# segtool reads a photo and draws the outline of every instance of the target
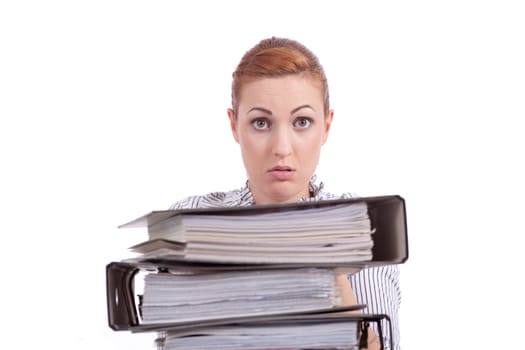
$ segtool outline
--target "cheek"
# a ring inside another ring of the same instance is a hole
[[[322,139],[318,133],[313,133],[307,137],[302,137],[296,144],[295,152],[300,162],[306,166],[315,166],[318,162],[322,146]]]
[[[313,132],[311,133],[306,133],[302,135],[296,140],[298,140],[297,144],[300,152],[306,153],[306,151],[312,153],[318,153],[322,145],[323,141],[322,133],[318,132]]]
[[[248,134],[243,134],[241,140],[240,138],[240,143],[241,151],[245,160],[255,160],[260,157],[260,156],[264,151],[264,143],[261,139]]]

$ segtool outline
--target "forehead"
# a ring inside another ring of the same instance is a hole
[[[253,79],[244,83],[240,89],[239,100],[239,109],[250,108],[257,105],[260,107],[272,107],[277,108],[281,107],[285,108],[289,106],[294,108],[298,105],[306,104],[313,105],[323,105],[323,96],[321,87],[319,82],[307,75],[289,75],[282,77],[269,77]]]

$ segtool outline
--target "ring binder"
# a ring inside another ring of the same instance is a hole
[[[245,316],[159,324],[142,322],[141,295],[136,295],[134,279],[142,271],[166,272],[175,270],[179,272],[248,271],[252,269],[278,269],[309,266],[313,267],[338,269],[347,273],[353,273],[367,267],[404,263],[408,258],[408,244],[405,203],[403,198],[399,196],[370,197],[276,206],[269,205],[258,208],[251,207],[243,208],[217,208],[188,210],[198,215],[210,212],[220,215],[231,212],[242,212],[246,214],[278,210],[299,210],[309,207],[320,207],[355,201],[361,201],[367,204],[370,218],[374,231],[373,235],[372,260],[363,262],[327,263],[314,262],[310,263],[247,264],[227,263],[210,263],[180,259],[142,258],[111,262],[106,267],[106,284],[108,323],[110,328],[116,331],[147,332],[160,332],[164,334],[171,330],[196,329],[207,326],[214,326],[255,324],[259,325],[293,321],[295,323],[347,321],[357,323],[358,331],[362,334],[358,342],[360,349],[366,349],[368,340],[368,325],[375,322],[381,349],[385,349],[385,330],[390,334],[389,346],[393,349],[392,325],[389,316],[385,314],[340,314],[344,311],[364,309],[367,305],[356,305],[348,307],[338,307],[331,309],[317,310],[310,313],[294,313],[260,316]],[[146,226],[153,221],[164,220],[187,210],[170,210],[153,212],[120,227],[135,227]],[[389,329],[383,329],[386,323]],[[156,343],[161,344],[163,340],[161,339]]]
[[[220,324],[228,324],[229,320],[223,320],[193,323],[153,325],[140,325],[140,310],[137,306],[134,297],[134,278],[142,269],[153,270],[155,265],[120,262],[111,262],[106,267],[108,317],[109,327],[116,331],[146,332],[151,331],[166,331],[172,329],[181,329],[190,327]],[[336,315],[337,312],[364,308],[365,304],[351,307],[338,309],[334,311],[323,313],[315,313],[304,315],[279,315],[266,318],[266,322],[278,322],[294,320],[300,322],[312,322],[322,317],[322,321],[332,321],[343,318],[348,321],[359,321],[359,328],[363,331],[363,325],[367,325],[371,322],[376,322],[381,349],[384,350],[384,339],[381,321],[386,319],[389,329],[389,334],[392,334],[391,320],[387,314]],[[265,317],[244,317],[229,321],[238,324],[252,322],[265,322]],[[362,336],[359,347],[366,350],[365,342]],[[392,348],[393,340],[391,336],[390,341],[390,348]],[[158,267],[160,272],[165,267]]]

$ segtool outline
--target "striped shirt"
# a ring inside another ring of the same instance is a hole
[[[387,314],[390,318],[393,334],[390,334],[388,321],[382,320],[382,327],[385,343],[385,349],[390,349],[390,337],[392,337],[394,350],[399,350],[399,323],[398,312],[401,298],[399,282],[399,270],[396,264],[364,269],[355,274],[349,275],[349,282],[355,294],[358,303],[367,305],[363,313],[376,314]],[[170,209],[202,208],[248,206],[256,204],[247,183],[241,188],[227,192],[212,192],[207,194],[187,197],[173,204]],[[311,197],[301,199],[301,201],[314,201],[355,197],[355,195],[348,193],[337,195],[323,191],[323,183],[317,184],[315,175],[310,182],[309,189]],[[378,334],[377,325],[373,323],[372,326],[376,334]]]

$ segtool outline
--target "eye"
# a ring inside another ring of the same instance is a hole
[[[307,128],[311,125],[312,121],[310,118],[302,117],[298,117],[294,122],[294,126],[302,129]]]
[[[254,119],[251,123],[255,129],[260,130],[269,128],[269,122],[267,119],[263,118],[256,118],[258,119]]]

